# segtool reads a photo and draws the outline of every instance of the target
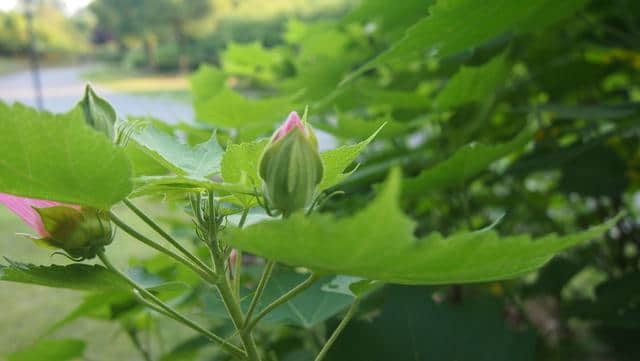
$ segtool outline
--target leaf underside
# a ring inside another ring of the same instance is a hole
[[[229,230],[229,241],[234,247],[291,265],[302,266],[321,272],[350,275],[391,283],[410,284],[446,284],[490,281],[512,278],[525,274],[542,266],[557,252],[584,241],[598,237],[616,223],[617,217],[583,232],[564,236],[552,234],[535,239],[526,234],[501,237],[494,231],[489,229],[472,232],[460,232],[446,237],[436,232],[421,238],[414,237],[415,223],[402,212],[398,203],[401,179],[397,169],[391,175],[378,197],[368,207],[351,217],[338,219],[331,215],[317,214],[307,217],[298,212],[285,220],[267,221],[241,229],[233,228]]]

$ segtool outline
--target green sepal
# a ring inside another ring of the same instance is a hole
[[[322,180],[324,168],[316,145],[299,128],[295,128],[283,137],[271,143],[265,148],[258,165],[259,174],[263,181],[263,191],[270,207],[287,214],[306,207],[315,195],[317,187]]]
[[[114,109],[109,102],[97,95],[88,83],[85,88],[85,93],[78,105],[83,111],[86,123],[96,130],[106,135],[111,140],[115,140],[115,126],[117,119],[117,115]]]
[[[111,243],[113,238],[113,231],[111,226],[110,219],[107,212],[95,208],[85,207],[79,210],[65,206],[56,206],[44,208],[33,208],[39,213],[45,229],[49,234],[49,236],[35,240],[36,244],[51,248],[51,247],[61,249],[68,253],[71,257],[86,259],[92,258],[107,245]]]

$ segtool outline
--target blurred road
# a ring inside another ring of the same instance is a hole
[[[98,94],[108,99],[121,115],[150,116],[172,123],[183,121],[189,122],[193,120],[194,116],[191,104],[181,102],[170,98],[128,94],[114,91],[96,86]],[[45,109],[54,112],[64,112],[69,110],[81,99],[86,81],[82,79],[81,73],[89,70],[92,66],[76,66],[72,67],[44,68],[41,72],[41,79],[43,88],[44,104]],[[19,102],[35,107],[35,99],[30,71],[21,71],[15,73],[0,75],[0,100],[8,103]]]

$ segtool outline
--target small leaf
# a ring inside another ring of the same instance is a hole
[[[84,116],[81,110],[77,109],[65,114],[54,114],[37,111],[19,104],[10,107],[0,103],[0,175],[0,191],[21,196],[51,200],[100,208],[107,208],[126,197],[132,188],[130,163],[123,151],[85,123]]]
[[[220,164],[224,151],[218,143],[214,132],[211,137],[207,142],[201,143],[192,148],[188,145],[177,142],[177,140],[169,135],[151,126],[148,126],[133,136],[136,142],[147,149],[150,155],[152,156],[168,169],[179,175],[198,177],[206,177],[220,172]]]
[[[261,191],[262,181],[258,174],[258,163],[261,155],[269,140],[263,140],[249,143],[231,144],[228,146],[222,160],[222,167],[221,172],[224,181],[230,183],[243,183],[247,186]],[[247,209],[257,203],[254,195],[236,194],[235,196],[242,205]]]
[[[115,274],[103,267],[98,265],[90,265],[77,263],[64,266],[60,265],[40,266],[29,264],[20,263],[6,259],[9,265],[0,265],[0,280],[39,285],[57,288],[64,288],[78,290],[84,290],[97,291],[104,290],[129,289],[128,284]]]
[[[68,361],[81,358],[83,356],[86,345],[84,341],[75,339],[58,339],[54,340],[42,340],[26,348],[12,353],[6,356],[8,361]]]
[[[532,139],[533,133],[533,127],[523,131],[511,141],[505,143],[494,145],[489,145],[472,143],[461,148],[457,151],[449,158],[423,171],[415,177],[404,180],[403,193],[408,196],[438,190],[446,189],[450,187],[462,184],[486,169],[493,162],[505,156],[522,148]]]
[[[376,199],[363,210],[350,217],[338,218],[328,214],[315,214],[308,216],[297,212],[285,220],[267,221],[240,229],[230,227],[228,241],[233,246],[246,251],[291,265],[305,267],[322,272],[355,276],[392,283],[411,284],[445,284],[490,281],[517,277],[541,267],[558,252],[581,242],[598,237],[616,223],[620,216],[582,232],[564,236],[552,234],[535,239],[526,234],[502,237],[489,228],[473,232],[459,232],[446,237],[436,232],[419,239],[414,236],[415,223],[401,211],[398,202],[401,181],[399,172],[395,170]]]
[[[97,95],[88,83],[85,88],[85,94],[84,96],[77,106],[83,110],[86,123],[96,130],[106,135],[109,140],[114,140],[115,136],[114,128],[117,120],[116,112],[109,102]]]
[[[327,189],[341,182],[348,177],[351,173],[343,173],[348,166],[353,163],[358,156],[383,128],[385,124],[382,124],[376,131],[365,140],[359,143],[353,145],[343,146],[327,151],[321,154],[321,158],[324,166],[324,174],[323,179],[319,185],[318,190],[322,190]]]

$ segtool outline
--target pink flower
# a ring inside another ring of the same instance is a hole
[[[276,132],[273,141],[275,141],[283,137],[292,130],[297,126],[301,131],[305,132],[305,128],[300,119],[299,115],[294,111],[292,111],[286,120],[280,127]]]
[[[57,206],[67,206],[79,210],[81,206],[69,205],[53,201],[43,200],[21,197],[3,193],[0,193],[0,202],[16,214],[22,218],[24,222],[36,231],[42,237],[48,237],[49,234],[45,228],[40,215],[35,208],[45,208]]]

